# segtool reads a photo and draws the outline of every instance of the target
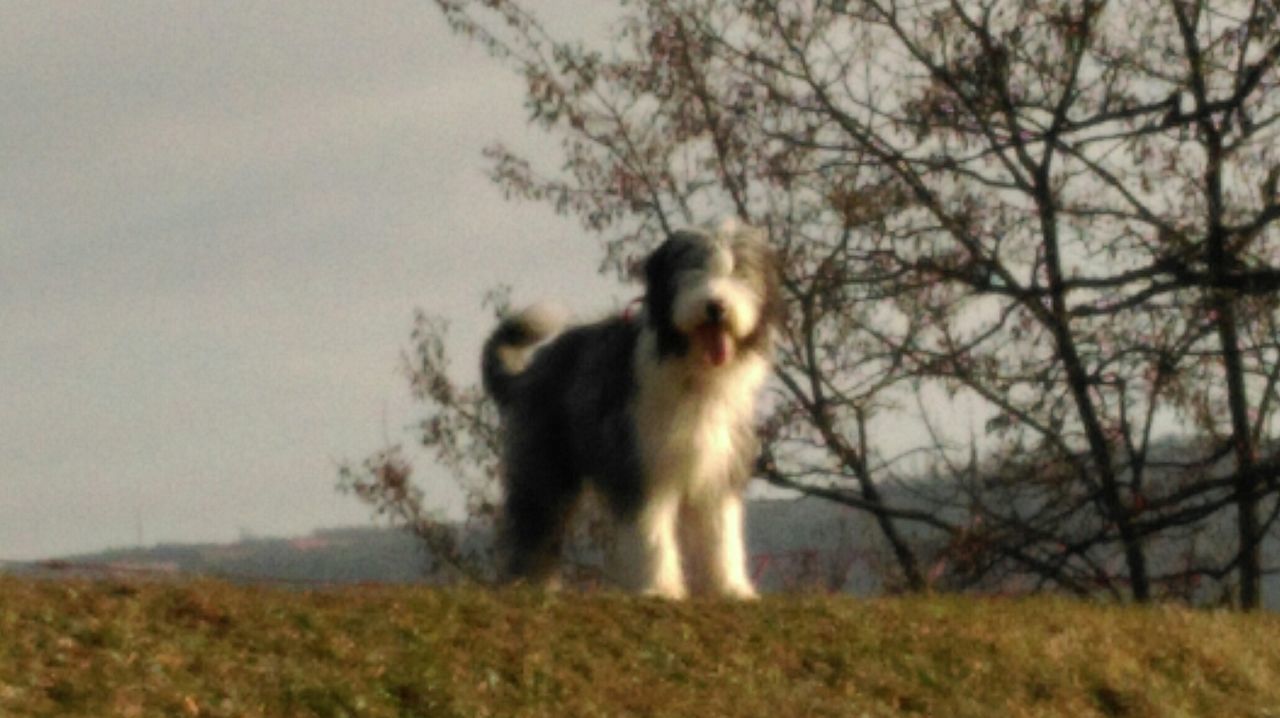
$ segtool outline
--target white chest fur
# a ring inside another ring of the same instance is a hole
[[[768,364],[763,358],[753,354],[742,355],[728,365],[719,367],[702,366],[696,358],[677,358],[658,361],[654,349],[655,336],[645,331],[637,348],[637,391],[635,399],[635,415],[641,452],[650,487],[660,492],[676,492],[686,501],[713,500],[723,495],[730,485],[731,472],[741,461],[745,438],[749,438],[757,395],[767,376]]]

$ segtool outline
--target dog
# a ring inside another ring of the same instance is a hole
[[[483,346],[482,383],[501,411],[504,503],[498,532],[505,578],[554,585],[568,520],[585,489],[594,489],[621,527],[615,558],[625,588],[677,600],[695,591],[740,598],[755,597],[744,544],[743,492],[752,473],[759,446],[753,425],[757,398],[770,373],[774,333],[782,315],[777,262],[761,231],[727,224],[716,230],[692,229],[673,232],[643,263],[645,293],[638,316],[616,315],[591,324],[565,328],[562,317],[540,304],[502,321]]]

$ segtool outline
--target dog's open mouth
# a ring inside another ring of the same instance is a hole
[[[721,366],[728,362],[732,354],[732,339],[723,325],[707,323],[699,326],[695,331],[695,336],[704,360],[714,366]]]

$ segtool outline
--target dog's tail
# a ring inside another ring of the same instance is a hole
[[[483,385],[487,393],[501,406],[510,402],[512,380],[525,368],[531,351],[534,346],[562,330],[566,322],[566,313],[558,306],[544,303],[534,305],[516,314],[503,319],[484,344],[481,364]]]

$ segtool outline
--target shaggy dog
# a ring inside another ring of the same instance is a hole
[[[487,341],[482,356],[483,383],[502,413],[505,504],[499,533],[507,579],[553,583],[569,516],[586,487],[596,490],[623,528],[617,545],[623,584],[636,591],[676,599],[693,589],[742,598],[756,595],[745,564],[742,493],[752,471],[758,448],[752,422],[757,396],[770,371],[771,336],[781,312],[774,256],[757,230],[727,225],[717,231],[687,230],[673,233],[644,263],[645,292],[642,313],[633,318],[623,315],[561,331],[561,321],[544,308],[534,307],[503,321]]]

